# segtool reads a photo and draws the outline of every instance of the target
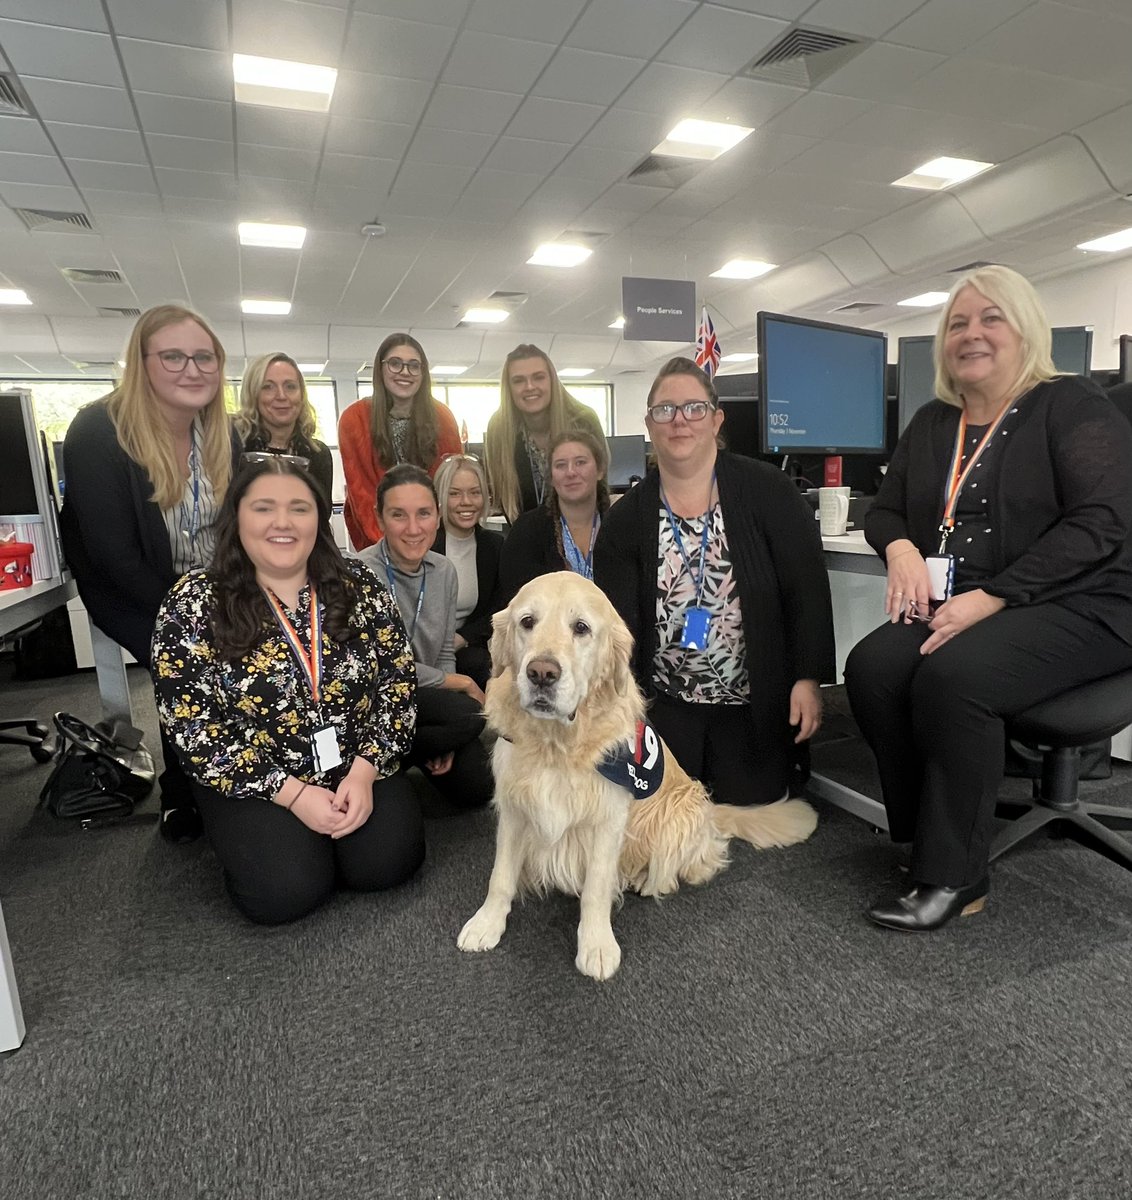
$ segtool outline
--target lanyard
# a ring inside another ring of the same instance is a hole
[[[525,442],[529,466],[531,471],[533,486],[536,498],[536,505],[541,505],[545,494],[546,484],[545,476],[543,472],[543,457],[529,434],[524,431],[523,436]]]
[[[563,535],[563,547],[569,564],[572,570],[586,578],[592,580],[593,576],[592,560],[594,546],[598,529],[600,524],[598,514],[594,513],[589,550],[584,557],[574,540],[565,517],[559,516]]]
[[[421,565],[422,575],[412,626],[409,635],[410,644],[413,642],[423,605],[427,579],[427,571],[423,561]],[[386,545],[382,541],[382,552],[389,589],[396,603],[400,606],[397,596],[394,567],[390,560]]]
[[[190,545],[190,555],[195,566],[196,558],[196,545],[201,526],[200,494],[201,480],[201,471],[196,422],[190,429],[190,452],[188,461],[192,491],[192,508],[188,529],[183,531],[188,537]]]
[[[704,518],[699,564],[700,566],[698,578],[692,567],[683,543],[677,520],[668,502],[662,485],[659,492],[667,514],[675,541],[684,564],[696,587],[696,605],[700,606],[706,574],[706,551],[714,508],[711,498],[714,493],[716,478],[714,470],[709,491],[709,506]]]
[[[1002,423],[1013,402],[1008,398],[968,459],[966,466],[962,468],[963,448],[967,427],[967,419],[965,407],[961,414],[949,473],[946,501],[939,529],[941,536],[939,554],[945,554],[948,540],[955,526],[955,512],[960,494],[982,453]]]
[[[297,633],[278,600],[269,589],[263,589],[270,608],[304,674],[310,687],[313,700],[316,706],[320,703],[320,695],[322,672],[322,625],[315,587],[313,582],[310,586],[310,654],[305,650]]]

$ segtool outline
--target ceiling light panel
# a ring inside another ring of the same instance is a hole
[[[694,119],[685,119],[670,130],[665,140],[653,149],[654,154],[709,160],[716,158],[732,148],[752,133],[754,128]]]
[[[484,307],[480,308],[471,308],[466,311],[461,319],[464,323],[487,324],[498,324],[509,318],[510,312],[504,309]]]
[[[241,301],[241,309],[245,314],[254,315],[265,315],[284,316],[289,315],[292,306],[290,301],[260,299],[245,299]]]
[[[736,258],[729,261],[716,271],[711,273],[711,277],[735,279],[750,279],[759,277],[773,271],[777,265],[758,260],[751,260]]]
[[[304,375],[321,375],[327,366],[325,361],[321,363],[298,363],[298,369]]]
[[[338,73],[335,69],[311,64],[247,55],[233,54],[233,73],[236,102],[316,112],[328,112]]]
[[[0,305],[31,305],[32,302],[24,290],[16,289],[0,289]]]
[[[527,265],[537,265],[567,268],[577,267],[592,255],[591,249],[583,245],[566,243],[546,243],[539,246],[527,261]]]
[[[469,368],[468,366],[454,365],[430,365],[430,374],[434,376],[456,376],[461,375],[466,372]]]
[[[893,185],[924,190],[941,190],[985,172],[996,164],[944,156],[934,159],[917,168],[909,174],[893,181]]]
[[[588,376],[594,374],[595,369],[591,368],[562,368],[557,371],[560,378],[583,378]]]
[[[949,293],[942,291],[929,291],[897,302],[898,306],[917,307],[933,307],[942,305],[947,301]]]
[[[238,225],[239,244],[246,246],[293,249],[300,249],[305,244],[306,227],[265,223],[243,222]]]
[[[1132,228],[1130,228],[1079,244],[1077,248],[1089,251],[1112,252],[1132,248]]]

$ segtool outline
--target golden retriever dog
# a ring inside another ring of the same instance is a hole
[[[612,930],[611,911],[625,888],[656,898],[676,891],[680,883],[705,884],[728,864],[728,841],[736,836],[761,849],[803,842],[816,828],[816,812],[801,799],[748,808],[713,804],[704,787],[686,775],[649,725],[642,728],[645,704],[630,670],[631,634],[599,587],[573,572],[562,572],[534,578],[493,621],[492,663],[486,706],[488,723],[499,734],[493,760],[498,821],[495,859],[485,902],[462,928],[457,945],[464,951],[486,951],[499,944],[515,896],[555,888],[580,897],[576,967],[596,980],[610,978],[620,966],[621,950]],[[663,778],[648,799],[634,798],[638,769],[630,766],[624,787],[597,770],[620,750],[622,759],[649,766],[649,758],[663,757]],[[635,761],[626,748],[637,745]]]

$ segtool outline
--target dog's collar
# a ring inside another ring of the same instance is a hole
[[[643,720],[637,722],[635,734],[608,751],[596,768],[602,776],[618,786],[625,788],[637,799],[648,799],[660,789],[664,776],[664,757],[661,739],[650,722]]]

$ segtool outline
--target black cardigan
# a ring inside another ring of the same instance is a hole
[[[145,665],[149,663],[151,641],[159,605],[178,576],[174,569],[168,532],[160,509],[152,500],[153,486],[146,470],[125,453],[103,401],[82,407],[71,422],[64,441],[65,499],[60,517],[60,533],[64,553],[91,621]],[[232,431],[233,468],[240,454],[239,441]]]
[[[501,597],[500,580],[500,562],[504,538],[501,533],[477,525],[474,530],[476,545],[476,565],[478,596],[476,607],[469,615],[463,626],[456,630],[464,639],[468,646],[487,646],[492,635],[492,615],[507,605]],[[444,555],[446,544],[446,530],[441,524],[431,550]]]
[[[541,575],[571,569],[558,552],[552,516],[544,504],[521,514],[510,528],[503,545],[500,563],[500,598],[503,607],[509,604],[519,590],[529,581]]]
[[[271,448],[268,438],[259,430],[252,430],[244,441],[243,451],[281,454],[290,453],[308,459],[308,472],[323,491],[328,504],[333,504],[333,459],[329,447],[319,440],[314,438],[308,440],[296,431],[292,439],[291,450],[285,451]]]
[[[780,470],[721,449],[716,457],[717,485],[741,607],[750,685],[750,706],[756,743],[777,749],[788,740],[789,693],[795,682],[805,678],[830,683],[835,677],[834,635],[829,584],[814,512]],[[647,695],[654,693],[652,666],[657,649],[656,618],[660,515],[659,474],[655,468],[606,513],[595,547],[595,579],[625,620],[635,640],[634,673]]]
[[[1069,376],[1037,385],[1024,396],[997,447],[990,506],[991,552],[995,574],[982,588],[1012,605],[1054,602],[1099,621],[1127,643],[1132,642],[1132,428],[1110,400],[1086,378]],[[891,541],[908,537],[923,554],[937,551],[944,490],[960,415],[958,407],[936,400],[919,409],[898,444],[881,487],[864,521],[865,537],[882,558]]]

